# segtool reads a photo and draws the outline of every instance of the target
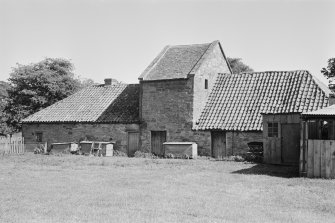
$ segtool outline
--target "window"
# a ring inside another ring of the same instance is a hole
[[[38,142],[42,142],[42,140],[43,136],[42,138],[43,134],[41,132],[37,132],[39,133],[36,133],[36,141]]]
[[[274,122],[269,122],[268,125],[268,137],[278,137],[278,123]]]
[[[205,89],[208,89],[208,81],[209,80],[205,79]]]

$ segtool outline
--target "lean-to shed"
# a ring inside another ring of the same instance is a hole
[[[301,134],[302,138],[301,142],[300,163],[299,170],[301,176],[313,177],[330,178],[335,178],[335,105],[331,105],[331,106],[318,110],[310,112],[302,113],[302,125]]]

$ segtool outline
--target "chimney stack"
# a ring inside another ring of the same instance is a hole
[[[106,78],[105,80],[104,78],[105,86],[112,85],[112,78]]]

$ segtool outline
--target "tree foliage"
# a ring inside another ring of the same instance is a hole
[[[233,73],[238,73],[249,72],[253,72],[254,70],[247,65],[243,63],[241,58],[230,58],[228,57],[227,59],[231,67]]]
[[[335,58],[331,58],[328,60],[328,64],[327,68],[322,68],[321,73],[328,78],[330,78],[335,77]]]
[[[7,82],[1,81],[0,82],[0,100],[5,99],[9,96],[8,95],[7,91],[10,87],[10,86]]]
[[[7,125],[13,130],[20,130],[20,120],[38,111],[59,101],[72,94],[82,87],[79,80],[75,78],[73,72],[74,66],[69,60],[58,58],[46,58],[40,62],[32,64],[26,65],[17,64],[17,67],[13,68],[9,78],[10,88],[8,91],[8,99],[4,111],[7,116]]]
[[[322,68],[321,71],[322,74],[329,79],[329,88],[333,91],[335,91],[335,62],[335,58],[331,58],[328,60],[328,64],[327,68]]]
[[[93,85],[97,85],[99,83],[93,82],[95,81],[89,78],[79,78],[80,84],[80,88],[85,88]]]

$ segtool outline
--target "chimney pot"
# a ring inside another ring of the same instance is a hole
[[[106,78],[105,80],[104,78],[105,86],[110,85],[112,85],[112,79],[110,78]]]

